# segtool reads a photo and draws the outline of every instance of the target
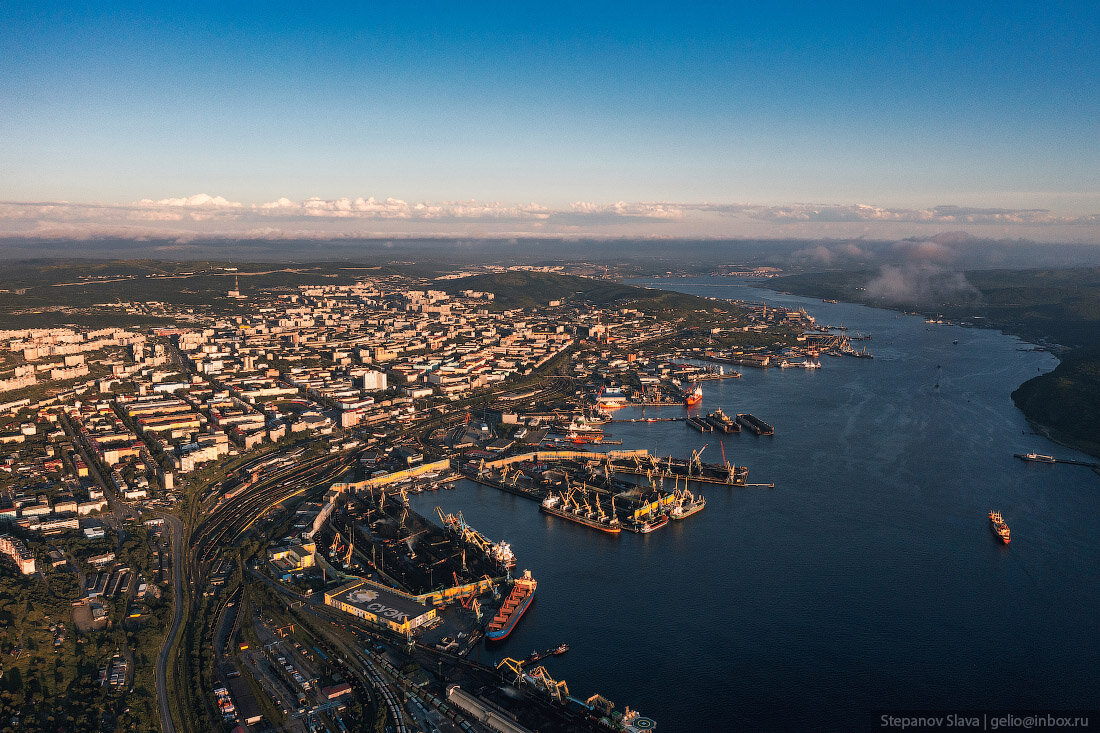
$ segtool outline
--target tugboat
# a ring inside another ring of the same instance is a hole
[[[662,514],[654,518],[643,520],[639,520],[635,523],[626,527],[632,531],[643,534],[652,532],[663,527],[668,523],[669,519],[667,515]]]
[[[995,511],[991,511],[989,515],[991,526],[994,532],[1004,544],[1010,544],[1010,531],[1000,512]]]
[[[562,643],[557,647],[545,650],[541,652],[535,650],[522,661],[522,666],[527,666],[546,658],[563,654],[570,650],[568,643]]]

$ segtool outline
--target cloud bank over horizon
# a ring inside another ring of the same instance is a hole
[[[160,238],[186,240],[201,238],[276,239],[311,239],[408,237],[743,238],[854,238],[899,239],[927,236],[950,230],[981,237],[1100,244],[1100,213],[1070,216],[1039,208],[937,206],[917,209],[879,206],[861,203],[847,205],[798,203],[783,205],[744,203],[634,202],[598,203],[578,200],[566,206],[551,207],[532,202],[515,204],[480,201],[411,202],[396,198],[357,197],[292,199],[285,197],[258,203],[248,203],[202,193],[184,197],[146,198],[123,204],[52,201],[0,201],[0,238]],[[819,249],[802,252],[806,258],[826,261],[835,255],[858,256],[858,251],[840,252]]]

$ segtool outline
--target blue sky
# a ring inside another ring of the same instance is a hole
[[[572,226],[611,233],[641,232],[646,224],[700,234],[760,235],[781,222],[860,218],[869,209],[875,228],[889,222],[937,226],[925,213],[944,205],[983,211],[998,227],[1019,224],[1057,238],[1099,239],[1100,189],[1100,3],[698,3],[684,9],[669,3],[464,5],[456,3],[193,3],[167,10],[155,4],[4,3],[0,8],[0,120],[0,192],[9,220],[28,228],[26,202],[121,206],[40,215],[36,221],[108,226],[117,219],[159,226],[285,228],[294,221],[350,232],[302,203],[316,198],[361,223],[378,207],[354,205],[356,199],[438,204],[457,201],[502,204],[483,233]],[[513,207],[535,203],[551,214],[518,222]],[[481,219],[469,209],[454,233],[475,233]],[[708,204],[706,209],[649,210],[641,204]],[[754,217],[713,207],[737,205],[771,213]],[[283,198],[292,205],[264,208],[266,219],[251,210]],[[184,218],[156,218],[165,209]]]

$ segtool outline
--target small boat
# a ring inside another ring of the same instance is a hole
[[[627,526],[629,530],[643,534],[652,532],[664,526],[668,523],[669,519],[667,515],[662,514],[647,520],[639,520],[635,523]]]
[[[522,663],[524,667],[546,658],[563,654],[569,650],[569,645],[566,643],[561,643],[558,647],[547,649],[541,652],[535,650],[525,658]]]

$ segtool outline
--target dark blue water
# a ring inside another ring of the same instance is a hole
[[[691,293],[804,307],[820,321],[874,334],[871,360],[823,357],[820,371],[743,369],[743,379],[706,383],[702,411],[752,412],[775,426],[775,437],[701,435],[681,423],[617,424],[608,427],[628,447],[682,456],[707,443],[704,460],[721,460],[720,441],[730,461],[750,467],[749,481],[776,483],[775,489],[705,487],[706,511],[652,534],[609,536],[541,514],[531,501],[469,484],[412,499],[418,511],[458,510],[487,537],[511,541],[520,563],[540,581],[536,601],[507,642],[484,653],[486,661],[569,642],[573,650],[545,664],[582,699],[595,691],[658,720],[660,731],[790,728],[847,730],[878,727],[874,711],[893,708],[1085,708],[1100,700],[1100,531],[1100,477],[1085,468],[1027,464],[1011,454],[1033,451],[1069,458],[1088,458],[1033,435],[1009,395],[1022,381],[1055,367],[1055,359],[999,332],[926,324],[919,318],[848,304],[832,304],[712,281],[674,280],[658,285]],[[1000,509],[1012,531],[1011,547],[995,542],[986,515]],[[647,414],[683,415],[683,408],[648,409]],[[632,417],[641,411],[624,409],[616,417]]]

